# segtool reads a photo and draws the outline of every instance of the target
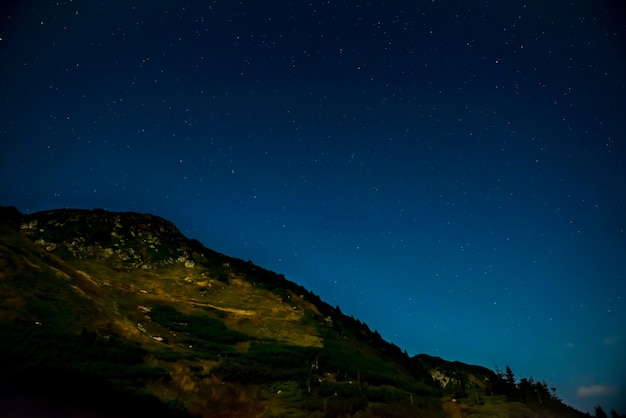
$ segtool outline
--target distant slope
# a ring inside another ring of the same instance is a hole
[[[157,415],[217,417],[324,416],[395,417],[488,416],[576,416],[562,414],[565,406],[552,397],[537,403],[495,393],[501,378],[488,369],[422,355],[412,358],[364,324],[322,301],[319,297],[282,276],[245,261],[217,253],[182,235],[172,223],[154,215],[66,209],[24,215],[12,207],[0,207],[0,359],[3,365],[0,382],[12,396],[0,397],[0,415],[6,416],[23,406],[13,404],[15,399],[34,399],[39,403],[56,402],[63,411],[80,409],[88,414],[139,416],[157,411]]]

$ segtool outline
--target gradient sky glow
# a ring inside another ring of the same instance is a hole
[[[63,207],[149,212],[172,220],[184,234],[215,250],[281,273],[362,321],[411,354],[425,353],[488,367],[509,365],[517,376],[545,380],[566,403],[588,412],[598,403],[626,414],[626,3],[622,1],[551,2],[547,1],[310,1],[69,1],[6,2],[0,9],[0,203],[28,213]]]

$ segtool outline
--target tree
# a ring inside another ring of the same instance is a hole
[[[515,377],[510,367],[507,365],[505,368],[505,380],[506,384],[512,387],[516,386],[515,385]]]
[[[595,417],[598,418],[608,418],[607,414],[606,413],[599,404],[595,408]]]
[[[551,386],[550,390],[551,392],[551,399],[554,400],[559,400],[559,399],[556,394],[557,389],[556,388],[555,386]]]
[[[504,383],[505,389],[505,393],[507,396],[511,396],[515,395],[516,389],[515,377],[510,367],[507,365],[505,368]]]
[[[504,375],[500,368],[496,365],[495,370],[495,374],[496,374],[494,382],[492,382],[491,387],[492,393],[501,394],[505,394],[506,392],[506,387]]]
[[[519,394],[521,398],[525,403],[529,403],[531,399],[531,395],[533,391],[533,384],[532,377],[529,381],[527,378],[524,377],[520,379],[519,388]]]
[[[547,384],[543,380],[542,382],[538,382],[536,383],[536,387],[538,398],[540,403],[543,403],[542,399],[543,400],[555,399],[550,395]],[[554,393],[556,393],[556,388],[552,388],[554,389]]]
[[[503,374],[500,368],[496,364],[495,369],[495,373],[498,379],[499,379],[503,380],[504,378]]]

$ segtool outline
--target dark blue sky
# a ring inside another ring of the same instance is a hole
[[[183,233],[222,253],[248,260],[286,276],[363,321],[411,354],[426,353],[494,368],[509,365],[517,375],[547,381],[567,403],[589,412],[597,403],[626,413],[626,200],[626,6],[620,1],[551,2],[353,1],[296,2],[278,1],[106,1],[7,2],[0,17],[0,203],[28,212],[64,207],[150,212],[174,221]]]

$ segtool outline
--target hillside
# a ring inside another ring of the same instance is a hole
[[[58,411],[58,417],[78,412],[80,416],[132,416],[149,414],[212,417],[320,417],[324,416],[399,417],[523,416],[527,417],[586,416],[565,406],[536,383],[507,388],[502,377],[489,369],[422,355],[412,357],[359,321],[322,301],[317,295],[277,274],[245,261],[223,255],[183,236],[172,223],[154,215],[63,209],[25,215],[11,207],[0,207],[0,360],[3,366],[0,378],[0,416],[37,415],[41,410]]]

